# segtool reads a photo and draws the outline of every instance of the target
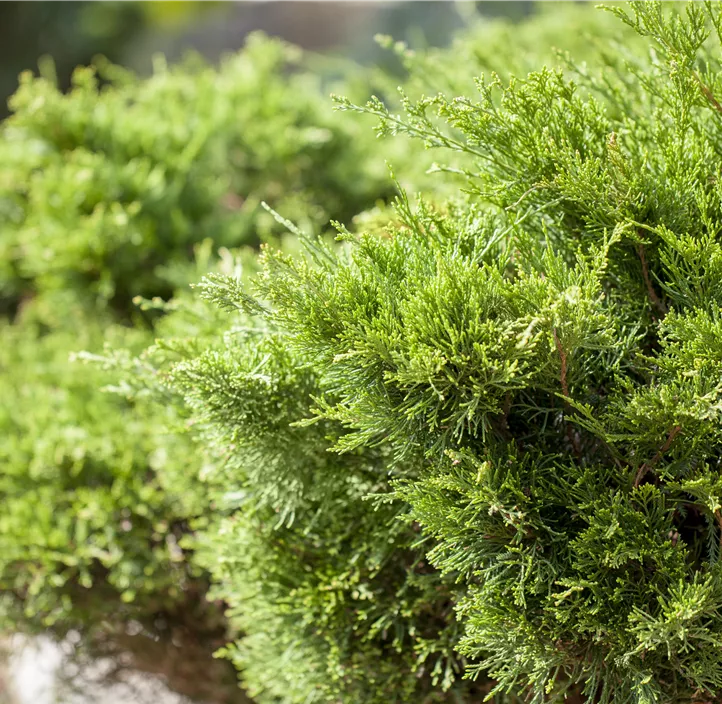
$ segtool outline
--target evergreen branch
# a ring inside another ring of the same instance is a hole
[[[681,425],[676,425],[670,432],[665,442],[650,461],[641,465],[634,480],[634,488],[638,488],[642,480],[647,473],[654,468],[654,467],[668,450],[671,447],[672,443],[681,430]]]
[[[460,141],[443,132],[429,121],[424,121],[420,123],[415,123],[410,120],[404,120],[401,116],[391,113],[379,99],[375,96],[364,106],[355,105],[346,98],[332,95],[332,99],[336,101],[340,110],[350,110],[371,115],[380,119],[382,126],[390,124],[396,129],[409,135],[427,141],[432,147],[443,147],[456,151],[469,154],[487,161],[491,160],[490,155],[475,148],[467,142]],[[406,103],[411,108],[410,103]]]
[[[645,252],[644,245],[640,243],[637,247],[637,252],[641,262],[643,278],[646,286],[649,298],[654,307],[664,316],[667,312],[666,307],[657,294],[653,286],[650,276]]]
[[[701,79],[696,71],[692,71],[691,74],[699,86],[703,94],[708,101],[718,113],[722,114],[722,106],[715,97],[711,90]]]
[[[567,355],[561,343],[557,333],[556,328],[553,328],[553,335],[555,343],[561,362],[560,380],[567,410],[569,410],[570,406],[568,400],[570,396],[567,378],[567,372],[568,368],[567,361]],[[571,425],[567,423],[566,430],[567,436],[572,446],[575,455],[580,462],[582,458],[582,453],[579,441],[579,437],[575,434]]]
[[[556,347],[560,357],[561,363],[560,379],[563,393],[565,397],[570,397],[567,379],[567,356],[562,346],[555,327],[553,331],[553,335]]]

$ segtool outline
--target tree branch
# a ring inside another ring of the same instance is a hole
[[[644,246],[640,243],[637,248],[637,252],[641,262],[643,277],[646,285],[649,298],[654,307],[663,315],[666,315],[667,311],[666,307],[657,294],[652,284],[647,263]]]
[[[552,332],[553,332],[554,341],[561,360],[561,375],[560,373],[562,390],[565,397],[569,397],[569,390],[567,380],[567,357],[559,339],[556,329],[555,327]]]
[[[552,332],[556,347],[560,357],[561,365],[560,380],[563,394],[566,398],[570,397],[567,377],[568,365],[566,352],[564,350],[557,333],[556,328],[553,328]],[[567,423],[566,432],[574,453],[578,460],[582,460],[582,453],[578,437],[574,432],[571,426]],[[569,404],[565,399],[565,406],[569,411]]]
[[[722,114],[722,106],[717,100],[709,87],[702,81],[700,77],[696,71],[692,71],[693,76],[697,82],[703,94],[708,101],[713,107],[716,111]]]
[[[643,478],[657,463],[669,449],[672,443],[681,430],[681,426],[675,425],[670,432],[666,440],[660,449],[650,461],[641,465],[634,480],[634,488],[638,488]]]

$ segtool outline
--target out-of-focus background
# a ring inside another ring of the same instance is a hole
[[[98,54],[144,74],[150,72],[153,56],[161,52],[171,62],[181,58],[190,51],[197,51],[212,61],[227,52],[239,49],[250,32],[260,30],[312,51],[341,56],[366,64],[388,61],[388,57],[373,40],[374,34],[383,33],[413,45],[445,46],[453,33],[475,16],[521,18],[533,12],[532,0],[491,0],[484,2],[427,1],[379,2],[337,1],[219,2],[192,1],[130,2],[109,0],[102,2],[4,2],[0,4],[0,93],[4,114],[8,96],[15,90],[20,71],[37,69],[39,59],[45,55],[53,58],[60,83],[67,86],[74,66],[88,63]]]

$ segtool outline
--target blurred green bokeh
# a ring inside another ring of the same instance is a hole
[[[152,55],[161,51],[174,61],[193,48],[214,61],[223,53],[240,49],[248,32],[260,29],[311,50],[330,51],[364,63],[384,62],[384,55],[373,42],[373,35],[380,32],[414,44],[445,45],[453,33],[472,15],[505,16],[517,20],[532,11],[532,0],[473,2],[452,2],[437,0],[426,2],[313,2],[213,2],[195,1],[125,2],[116,0],[55,2],[47,0],[28,2],[14,0],[0,3],[0,118],[7,114],[7,99],[17,87],[19,73],[24,70],[36,71],[41,57],[52,56],[60,87],[68,87],[73,67],[88,63],[98,54],[143,73],[150,72]]]
[[[219,3],[193,2],[157,2],[152,3],[111,1],[101,2],[72,1],[68,2],[24,2],[12,1],[0,3],[0,94],[2,98],[2,114],[7,112],[7,98],[16,89],[18,74],[25,69],[35,70],[41,56],[51,56],[55,63],[60,85],[67,86],[73,68],[80,64],[87,64],[95,54],[103,54],[113,61],[122,63],[129,45],[143,31],[154,27],[158,33],[176,31],[194,21],[201,14],[212,12]]]

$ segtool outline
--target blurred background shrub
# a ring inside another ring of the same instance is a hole
[[[88,64],[97,54],[146,74],[151,71],[153,54],[161,52],[172,62],[178,61],[192,47],[214,62],[224,53],[240,49],[248,33],[259,30],[313,51],[335,52],[351,59],[376,64],[384,55],[371,41],[375,33],[382,32],[401,40],[410,40],[434,46],[447,44],[451,34],[465,24],[470,13],[519,19],[532,11],[532,0],[453,3],[436,0],[423,3],[405,2],[324,2],[303,0],[299,2],[185,2],[167,1],[150,3],[109,0],[102,2],[73,1],[61,3],[45,2],[30,3],[12,0],[0,5],[0,96],[3,102],[14,92],[20,71],[35,68],[40,57],[50,55],[56,63],[60,87],[66,89],[75,66]]]
[[[78,291],[80,301],[112,308],[126,316],[133,295],[171,296],[175,283],[169,273],[176,263],[189,260],[193,244],[208,236],[218,245],[256,244],[278,227],[269,216],[258,218],[260,201],[266,201],[314,233],[331,219],[345,220],[390,191],[382,159],[367,158],[376,145],[372,133],[331,112],[313,75],[291,71],[301,63],[301,52],[288,45],[252,34],[242,52],[224,59],[216,69],[197,58],[171,69],[158,59],[153,75],[145,80],[106,62],[75,70],[70,91],[62,93],[48,64],[41,78],[23,74],[20,87],[9,102],[13,114],[5,121],[0,138],[0,225],[3,229],[0,278],[5,306],[11,308],[26,296],[68,290]]]

